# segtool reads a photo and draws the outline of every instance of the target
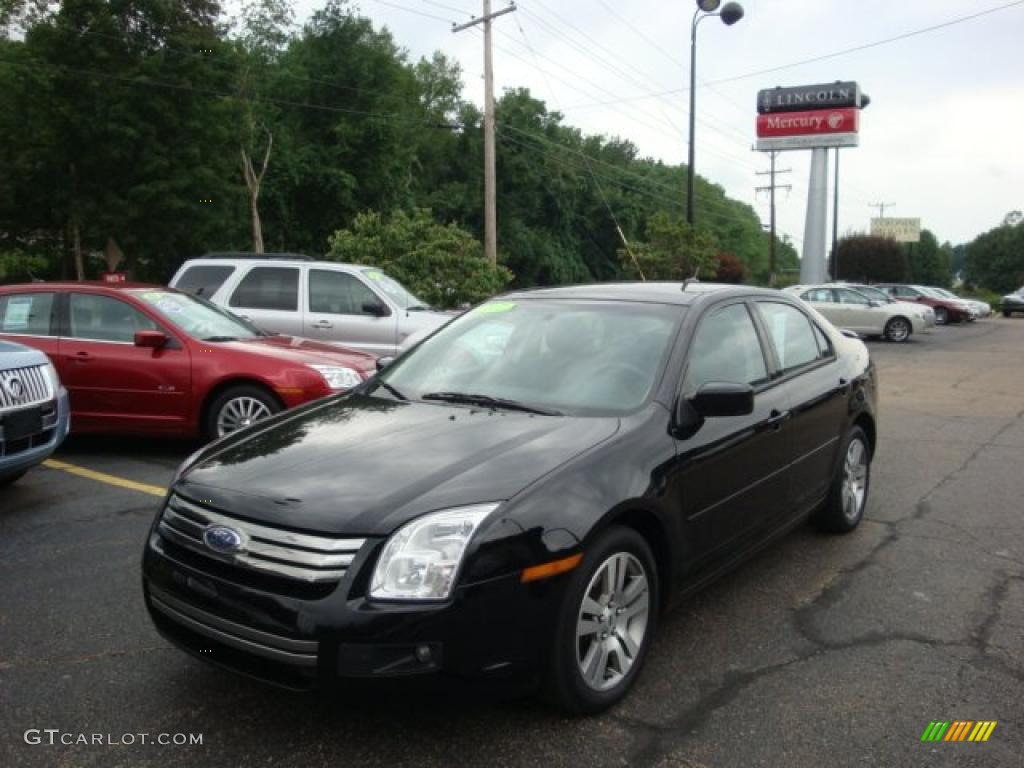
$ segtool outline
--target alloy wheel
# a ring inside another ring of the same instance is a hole
[[[901,342],[906,340],[910,334],[910,327],[908,322],[901,318],[897,318],[890,321],[887,333],[889,340],[895,342]]]
[[[868,454],[866,446],[862,440],[854,439],[849,445],[844,464],[844,470],[842,488],[842,506],[845,517],[852,522],[860,516],[866,497],[868,477]]]
[[[217,435],[221,437],[242,428],[247,427],[259,420],[271,416],[271,410],[266,404],[257,398],[246,396],[241,396],[227,401],[221,409],[217,418]]]
[[[577,621],[576,638],[578,668],[586,685],[595,691],[607,691],[621,683],[639,656],[646,637],[651,606],[648,576],[640,560],[627,552],[618,552],[606,559],[595,572],[584,594]]]

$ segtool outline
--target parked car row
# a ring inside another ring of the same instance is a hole
[[[914,333],[919,333],[935,325],[942,325],[952,322],[968,322],[991,315],[991,307],[983,302],[962,299],[944,289],[915,285],[880,284],[874,285],[838,282],[819,285],[797,285],[785,289],[812,305],[836,326],[869,337],[880,337],[893,342],[906,342]]]

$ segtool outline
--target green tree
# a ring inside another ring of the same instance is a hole
[[[838,274],[833,263],[832,273],[839,279],[861,282],[902,282],[908,279],[909,269],[906,253],[903,247],[893,239],[866,235],[851,235],[838,240],[837,250],[839,262]]]
[[[952,270],[951,253],[941,248],[934,234],[926,229],[922,229],[919,242],[908,246],[908,259],[910,271],[910,279],[915,283],[931,286],[949,287],[952,280]]]
[[[713,235],[706,230],[694,229],[679,217],[660,210],[651,216],[647,223],[645,240],[634,243],[630,249],[619,248],[619,255],[624,271],[635,278],[642,277],[647,280],[681,280],[691,277],[710,279],[716,275],[719,264],[717,243]]]
[[[967,282],[1002,293],[1008,292],[1024,285],[1024,220],[1017,219],[1017,224],[1004,224],[980,235],[966,247],[965,268],[967,276]]]
[[[410,214],[400,210],[386,217],[377,212],[368,212],[357,215],[350,228],[337,231],[330,239],[329,259],[378,266],[404,284],[414,293],[432,305],[447,308],[479,302],[501,291],[514,276],[505,266],[490,264],[483,256],[481,243],[465,230],[453,224],[437,224],[428,211],[420,209]]]

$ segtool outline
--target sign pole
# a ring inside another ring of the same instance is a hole
[[[828,199],[828,150],[824,146],[812,149],[812,161],[809,182],[805,228],[801,260],[800,279],[802,284],[816,284],[825,282],[827,278],[824,257],[826,248]]]

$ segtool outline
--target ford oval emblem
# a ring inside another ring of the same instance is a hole
[[[211,525],[204,530],[203,540],[207,547],[220,554],[232,554],[241,551],[244,546],[244,538],[240,532],[232,528],[221,525]]]

